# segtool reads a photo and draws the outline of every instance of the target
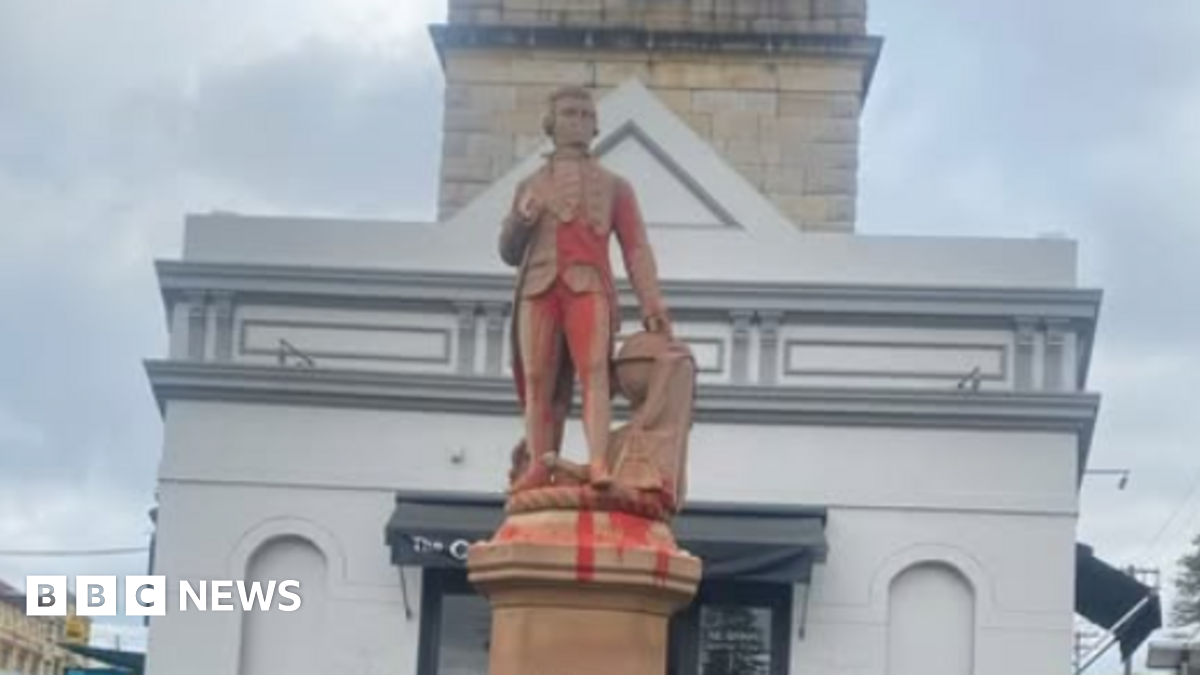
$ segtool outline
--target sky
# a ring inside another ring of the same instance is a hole
[[[166,353],[165,320],[153,268],[154,260],[179,258],[184,213],[214,210],[428,220],[435,216],[443,81],[425,26],[445,17],[444,3],[431,0],[57,0],[0,0],[0,551],[143,546],[148,536],[162,426],[141,363]],[[1131,3],[1125,0],[872,0],[870,30],[887,41],[864,117],[859,231],[863,233],[1026,237],[1059,233],[1080,242],[1082,285],[1105,290],[1089,388],[1104,395],[1091,466],[1133,470],[1125,491],[1108,478],[1088,477],[1083,486],[1079,537],[1112,563],[1161,567],[1167,575],[1200,526],[1200,407],[1194,393],[1200,375],[1200,205],[1200,69],[1193,46],[1200,33],[1200,3],[1190,0]],[[146,567],[144,555],[62,559],[0,555],[0,577],[20,586],[26,574],[140,574]],[[141,632],[129,624],[109,629],[135,647]]]

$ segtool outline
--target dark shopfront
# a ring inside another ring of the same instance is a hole
[[[803,601],[814,563],[823,561],[827,550],[824,534],[825,514],[823,509],[750,505],[693,504],[675,522],[674,529],[681,546],[704,560],[705,578],[694,603],[671,622],[670,675],[785,675],[788,671],[791,641],[800,636]],[[497,496],[404,493],[397,496],[395,511],[386,528],[393,562],[401,567],[402,584],[410,583],[404,567],[423,568],[420,608],[421,636],[419,675],[473,675],[486,673],[490,612],[486,599],[476,593],[466,580],[465,559],[468,543],[488,537],[503,521],[502,500]]]

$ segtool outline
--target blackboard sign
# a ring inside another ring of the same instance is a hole
[[[771,671],[771,609],[763,607],[753,607],[726,605],[707,605],[702,608],[700,620],[700,675],[768,675]]]

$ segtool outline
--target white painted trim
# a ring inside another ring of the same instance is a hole
[[[343,548],[332,533],[317,523],[307,519],[290,516],[281,516],[260,521],[245,531],[230,552],[227,561],[227,568],[231,579],[245,579],[247,567],[253,556],[271,541],[282,538],[295,537],[305,539],[321,552],[326,559],[328,588],[333,591],[345,583],[348,577],[348,563]]]
[[[871,581],[870,604],[879,613],[878,618],[886,623],[892,583],[903,573],[917,566],[928,564],[941,565],[952,569],[967,581],[975,595],[976,605],[977,629],[988,624],[997,607],[996,597],[997,593],[986,566],[968,551],[959,547],[943,544],[919,543],[896,551],[877,567]]]
[[[1090,289],[996,288],[848,284],[676,281],[664,280],[661,285],[674,313],[711,311],[718,321],[727,321],[732,310],[853,315],[859,323],[864,317],[987,318],[1010,330],[1018,317],[1071,319],[1078,322],[1083,336],[1090,337],[1099,314],[1102,292]],[[402,270],[377,270],[322,267],[158,261],[157,270],[165,304],[169,306],[195,292],[226,291],[251,296],[238,302],[270,304],[286,299],[289,306],[304,298],[310,306],[358,307],[441,306],[449,313],[457,302],[469,301],[507,306],[512,302],[512,275],[443,273]],[[634,299],[627,283],[619,282],[623,306],[632,306]]]

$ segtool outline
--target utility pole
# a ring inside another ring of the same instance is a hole
[[[1159,593],[1161,589],[1161,570],[1158,568],[1140,567],[1131,565],[1122,570],[1129,576],[1152,589],[1155,594]],[[1125,675],[1132,675],[1132,670],[1133,654],[1124,661],[1124,671]]]

